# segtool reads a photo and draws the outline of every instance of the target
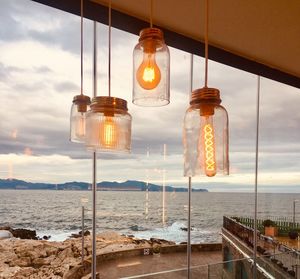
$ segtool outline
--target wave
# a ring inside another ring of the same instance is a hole
[[[164,239],[169,241],[173,241],[176,243],[187,242],[187,227],[186,223],[177,221],[170,225],[165,227],[152,229],[151,230],[137,231],[139,232],[134,231],[133,235],[138,238],[142,238],[146,239],[155,238]],[[215,242],[220,241],[220,236],[218,235],[218,231],[214,230],[204,230],[197,228],[192,227],[191,235],[191,239],[192,243],[200,243]]]
[[[47,241],[56,241],[60,242],[65,240],[69,238],[73,233],[76,234],[78,233],[78,230],[68,231],[49,230],[48,230],[46,231],[37,231],[37,236],[41,238],[44,236],[51,236],[49,240]]]

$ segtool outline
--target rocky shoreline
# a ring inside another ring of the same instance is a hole
[[[81,263],[81,238],[71,238],[61,242],[50,242],[46,240],[26,239],[13,238],[0,239],[0,279],[5,279],[9,278],[20,279],[28,278],[35,279],[49,278],[53,279],[68,278],[69,270]],[[174,242],[158,239],[152,239],[148,240],[142,239],[137,239],[133,237],[121,235],[113,231],[107,231],[97,235],[96,239],[97,243],[97,255],[126,250],[140,248],[153,248],[157,246],[164,246],[176,244]],[[84,251],[85,257],[89,257],[92,252],[91,241],[91,235],[85,236],[85,247]]]

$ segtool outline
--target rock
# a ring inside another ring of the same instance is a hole
[[[81,278],[84,279],[91,279],[91,274],[89,274],[83,277]],[[96,279],[100,279],[100,275],[97,271],[96,275]]]
[[[21,270],[21,267],[17,266],[13,267],[9,267],[2,272],[0,274],[0,278],[13,278],[14,275],[20,270]]]
[[[13,236],[13,234],[8,230],[0,230],[0,239],[5,239],[14,237]]]
[[[180,230],[184,231],[188,231],[188,228],[186,227],[181,227]],[[191,229],[192,232],[194,230],[192,226]]]
[[[171,241],[169,241],[162,239],[154,238],[150,238],[150,242],[154,244],[154,243],[164,245],[175,245],[175,242]]]
[[[49,265],[54,261],[55,257],[55,255],[51,255],[51,256],[44,258],[37,258],[32,261],[32,262],[35,267],[37,267],[45,265]]]
[[[76,233],[70,234],[72,235],[68,238],[78,238],[82,237],[82,231],[79,231],[77,235]],[[85,232],[84,230],[84,236],[86,236],[90,235],[90,233],[87,229]]]
[[[25,267],[21,269],[14,275],[14,278],[18,279],[21,278],[19,279],[28,278],[32,278],[32,276],[35,272],[35,269],[31,267]]]
[[[35,230],[21,229],[14,229],[10,232],[12,232],[13,236],[21,239],[32,239],[36,240],[38,239],[36,233],[36,231]]]
[[[14,260],[9,263],[10,266],[28,267],[31,266],[31,258],[29,257],[21,257],[19,258],[18,258]]]
[[[123,239],[125,238],[121,236],[121,235],[114,231],[107,231],[103,232],[97,235],[97,238],[101,238],[106,241],[112,241],[110,242],[118,241]]]

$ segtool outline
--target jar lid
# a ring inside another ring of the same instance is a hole
[[[74,95],[73,102],[73,103],[77,104],[78,103],[86,103],[88,106],[91,102],[90,97],[85,95],[76,95],[75,97]]]
[[[141,41],[147,39],[154,39],[164,41],[163,31],[161,29],[157,28],[146,28],[141,30],[139,35],[140,35],[139,41]]]
[[[220,95],[220,91],[218,89],[214,88],[202,87],[204,88],[197,89],[192,92],[191,100],[190,101],[190,105],[200,104],[205,103],[209,103],[213,104],[218,105],[221,103]]]
[[[94,97],[92,100],[91,107],[92,111],[97,112],[103,112],[111,110],[121,110],[125,112],[127,112],[127,101],[123,99],[114,97],[106,96],[97,96],[99,97]]]

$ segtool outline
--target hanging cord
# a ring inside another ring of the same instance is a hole
[[[253,278],[256,278],[256,273],[257,273],[256,269],[257,255],[257,248],[256,250],[257,244],[257,219],[258,199],[258,167],[259,137],[259,130],[260,110],[260,76],[258,76],[257,81],[257,110],[256,137],[256,149],[255,170],[255,197],[254,204],[255,202],[254,211],[254,239],[253,247],[254,251],[254,255],[253,257],[254,261]]]
[[[109,57],[108,66],[108,84],[109,97],[111,97],[111,0],[109,0],[109,23],[108,21],[109,27],[109,47],[108,51],[109,53],[108,52]]]
[[[93,97],[96,97],[97,95],[97,23],[98,22],[94,21],[94,43],[93,49],[94,53],[93,66]]]
[[[207,87],[208,79],[208,34],[209,12],[209,0],[206,0],[205,3],[206,8],[205,15],[205,87]]]
[[[83,95],[83,0],[81,0],[81,10],[80,8],[81,12],[80,11],[81,18],[81,95]]]
[[[153,28],[153,0],[150,0],[150,28]]]

